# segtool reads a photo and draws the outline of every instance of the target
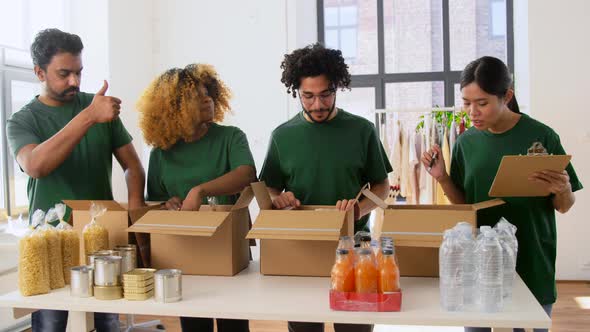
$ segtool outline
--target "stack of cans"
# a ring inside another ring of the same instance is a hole
[[[123,274],[123,284],[124,298],[128,300],[135,300],[140,301],[150,299],[154,294],[154,277],[155,269],[142,268],[138,268]]]

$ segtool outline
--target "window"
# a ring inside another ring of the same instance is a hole
[[[468,62],[484,55],[492,55],[505,61],[511,70],[514,66],[512,22],[513,0],[358,0],[354,1],[336,0],[318,0],[318,39],[328,47],[341,49],[352,73],[352,92],[348,94],[361,100],[354,102],[355,113],[365,116],[372,109],[395,108],[409,108],[462,105],[458,88],[460,73]],[[356,34],[342,33],[342,29],[356,29]],[[361,110],[371,101],[375,103],[367,110]],[[348,104],[354,104],[349,97]]]

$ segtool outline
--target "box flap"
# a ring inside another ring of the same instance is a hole
[[[506,202],[501,199],[491,199],[493,200],[489,200],[478,203],[472,204],[472,207],[475,211],[488,208],[505,204],[505,203]]]
[[[179,211],[157,210],[151,210],[138,220],[126,230],[129,232],[163,234],[175,235],[204,236],[208,237],[212,236],[228,217],[230,213],[226,212],[200,211]]]
[[[272,204],[272,199],[269,192],[267,187],[264,181],[259,182],[251,183],[251,187],[255,196],[258,205],[261,210],[271,210],[273,205]]]
[[[305,210],[262,210],[253,225],[252,229],[248,234],[247,238],[262,239],[305,240],[338,241],[346,216],[346,212],[335,210],[323,210],[319,211]]]
[[[111,200],[63,200],[63,202],[73,210],[89,210],[92,202],[102,205],[106,207],[107,211],[127,211],[120,204],[115,201]]]
[[[153,210],[159,210],[162,206],[163,203],[159,203],[151,202],[146,204],[148,205],[146,206],[131,210],[128,210],[131,223],[132,224],[133,224],[147,213],[148,211]]]
[[[380,198],[368,189],[363,189],[362,192],[362,194],[374,203],[379,207],[383,209],[386,209],[388,206],[388,204],[386,203]]]
[[[231,209],[232,211],[244,208],[247,208],[254,197],[254,193],[251,187],[247,186],[240,194],[240,195],[237,201],[233,206]]]

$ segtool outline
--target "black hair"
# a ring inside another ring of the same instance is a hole
[[[32,59],[34,64],[45,70],[55,54],[66,52],[75,55],[79,55],[83,49],[83,44],[79,36],[65,32],[54,28],[50,28],[38,32],[30,49]]]
[[[281,64],[281,69],[283,69],[281,81],[287,88],[287,92],[292,94],[294,98],[300,86],[301,79],[307,77],[313,77],[321,75],[326,75],[334,89],[341,88],[348,88],[351,81],[350,73],[340,50],[326,48],[318,43],[316,43],[296,50],[289,54],[285,54],[284,59]]]
[[[503,98],[508,90],[513,87],[513,83],[512,76],[507,66],[500,59],[489,56],[485,56],[475,60],[468,64],[462,72],[460,78],[460,88],[462,89],[469,84],[475,82],[481,89],[487,93],[498,97]],[[515,113],[521,113],[515,95],[506,106]]]

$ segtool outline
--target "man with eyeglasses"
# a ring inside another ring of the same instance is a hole
[[[351,79],[341,51],[326,48],[319,44],[313,44],[286,55],[281,65],[283,70],[281,82],[287,87],[287,92],[300,99],[302,111],[273,131],[265,161],[260,176],[270,189],[274,207],[278,209],[301,206],[301,204],[334,205],[342,211],[354,210],[355,231],[368,230],[367,223],[370,211],[376,207],[369,199],[357,200],[353,199],[365,183],[370,183],[370,190],[384,200],[389,193],[389,185],[387,174],[393,170],[372,123],[361,117],[349,113],[336,107],[337,90],[348,88]],[[289,322],[289,332],[307,331],[324,331],[324,323]],[[372,325],[334,324],[336,332],[351,331],[372,331]]]

